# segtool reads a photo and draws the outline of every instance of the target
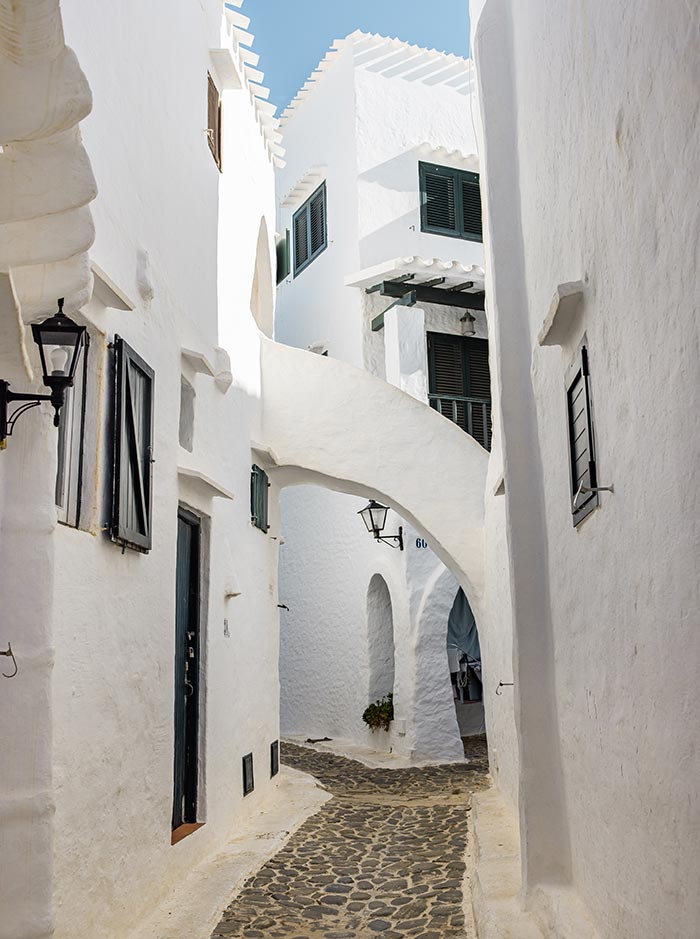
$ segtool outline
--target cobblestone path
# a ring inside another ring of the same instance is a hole
[[[284,744],[282,762],[311,774],[334,795],[246,885],[224,914],[212,939],[379,939],[462,939],[466,936],[462,905],[462,884],[467,823],[466,806],[470,792],[486,787],[487,758],[484,738],[475,738],[467,746],[468,763],[421,768],[375,769],[336,755]]]

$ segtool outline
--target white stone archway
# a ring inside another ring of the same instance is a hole
[[[477,606],[483,594],[483,538],[484,496],[488,455],[475,440],[435,411],[386,382],[343,362],[264,340],[261,344],[263,414],[259,447],[268,455],[269,469],[280,487],[310,483],[357,495],[369,495],[387,503],[429,540],[437,556],[452,570],[469,597]]]
[[[414,699],[415,729],[414,753],[417,761],[462,760],[464,753],[456,715],[448,664],[446,643],[448,618],[459,585],[453,573],[441,565],[435,569],[425,586],[416,617],[415,662],[415,695]]]

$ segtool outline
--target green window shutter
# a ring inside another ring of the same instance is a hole
[[[460,180],[461,192],[462,220],[462,234],[465,239],[482,242],[483,238],[482,227],[482,216],[479,175],[475,173],[463,173]]]
[[[491,449],[491,403],[487,340],[440,333],[428,333],[429,395],[430,405],[444,416],[451,420],[472,436],[486,449]]]
[[[326,221],[325,198],[325,186],[311,199],[309,208],[311,241],[311,258],[315,257],[325,246],[326,242]]]
[[[586,345],[583,344],[569,370],[566,393],[569,446],[569,458],[573,522],[575,527],[599,504],[598,492],[579,493],[581,485],[593,490],[597,485],[597,472],[590,395],[590,380]]]
[[[482,241],[481,203],[479,185],[479,174],[444,166],[420,163],[419,168],[421,203],[421,230],[425,232],[450,236],[475,241]]]
[[[294,236],[294,266],[295,276],[308,262],[309,257],[308,234],[308,215],[305,208],[296,213],[293,220]]]
[[[285,235],[277,237],[276,244],[276,282],[278,286],[290,274],[290,230],[286,229]]]
[[[112,541],[145,553],[152,547],[152,463],[154,423],[154,372],[118,334],[114,340],[115,368],[112,508],[110,530]]]
[[[453,175],[442,175],[426,170],[424,183],[425,203],[425,226],[428,231],[448,232],[452,234],[457,234],[457,216],[455,192],[455,181]]]
[[[253,754],[252,752],[242,757],[242,773],[243,793],[244,797],[254,790],[254,775]]]
[[[324,182],[301,207],[294,213],[293,220],[294,242],[294,276],[296,276],[316,258],[327,246],[327,217],[326,186]]]
[[[265,532],[269,530],[268,519],[268,498],[269,482],[267,474],[258,465],[253,465],[251,472],[251,521],[254,526]]]

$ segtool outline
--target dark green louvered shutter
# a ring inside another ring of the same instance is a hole
[[[438,166],[430,167],[420,163],[423,231],[455,235],[459,235],[455,186],[456,180],[452,171]]]
[[[267,474],[258,465],[253,465],[251,473],[251,521],[254,526],[265,532],[269,530],[268,519],[268,498],[269,482]]]
[[[421,201],[421,229],[426,232],[451,236],[476,241],[482,241],[481,205],[478,174],[438,165],[419,163],[419,170]]]
[[[492,434],[491,421],[491,398],[488,341],[483,339],[473,338],[464,338],[467,360],[467,392],[470,398],[474,399],[471,405],[471,428],[470,432],[486,449],[490,451]]]
[[[491,412],[490,379],[488,360],[488,344],[486,340],[441,333],[428,333],[429,391],[430,405],[451,420],[472,436],[487,449],[491,448]]]
[[[154,372],[120,336],[114,336],[115,361],[113,467],[113,482],[110,533],[113,542],[147,553],[152,545],[152,478],[154,415]]]
[[[284,236],[278,236],[276,243],[276,282],[278,286],[289,274],[291,269],[290,248],[290,231],[287,229]]]
[[[297,211],[293,217],[294,247],[294,275],[296,276],[327,247],[327,216],[326,187],[324,182],[316,191]]]
[[[587,349],[583,344],[569,370],[567,378],[567,412],[569,443],[569,458],[573,522],[576,527],[599,503],[598,492],[582,492],[580,488],[594,489],[597,485],[597,474],[590,394],[590,382]]]
[[[325,185],[314,195],[310,201],[309,207],[310,229],[310,240],[311,258],[315,257],[325,246],[326,238],[325,197]]]
[[[462,234],[465,239],[482,242],[483,238],[482,227],[482,212],[479,179],[479,175],[475,173],[461,173],[460,186],[462,217]]]
[[[254,778],[253,755],[252,752],[242,757],[242,773],[243,793],[244,797],[254,790]]]
[[[294,271],[295,275],[306,266],[309,260],[308,227],[308,213],[305,206],[295,214],[293,222],[294,234]]]

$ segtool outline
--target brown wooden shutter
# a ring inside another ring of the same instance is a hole
[[[115,335],[115,380],[114,397],[115,405],[113,451],[113,479],[110,533],[112,540],[124,546],[146,553],[152,548],[152,479],[154,416],[154,372],[121,337]]]
[[[208,74],[208,113],[207,134],[210,150],[220,171],[222,167],[222,143],[221,132],[222,128],[221,109],[221,101],[219,92],[210,74]]]

